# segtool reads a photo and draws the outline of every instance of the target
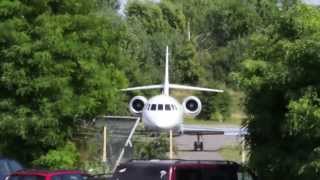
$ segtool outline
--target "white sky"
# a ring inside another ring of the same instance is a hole
[[[304,2],[308,3],[306,4],[311,4],[320,5],[320,0],[304,0]]]
[[[125,16],[125,13],[124,11],[125,9],[126,4],[127,6],[128,0],[118,0],[119,6],[118,12],[121,16]],[[160,3],[161,0],[148,0],[153,2],[156,3]]]

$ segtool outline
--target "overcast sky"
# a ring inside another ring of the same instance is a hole
[[[320,5],[320,0],[303,0],[307,3],[313,4]]]

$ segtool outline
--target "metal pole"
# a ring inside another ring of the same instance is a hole
[[[170,140],[170,159],[173,159],[173,133],[171,128],[170,133],[170,138],[169,136]]]
[[[190,25],[190,22],[188,21],[187,25],[188,31],[187,29],[188,33],[188,41],[192,40],[191,39]]]
[[[246,158],[245,145],[245,139],[244,136],[241,143],[242,149],[241,153],[242,151],[242,163],[244,164],[246,162]]]
[[[117,160],[115,165],[112,171],[113,172],[115,171],[117,167],[120,163],[122,159],[125,152],[125,148],[129,145],[131,144],[131,139],[136,129],[139,124],[140,120],[140,118],[138,118],[135,123],[127,139],[127,140],[124,145]]]
[[[107,161],[107,128],[105,125],[103,128],[103,148],[102,161],[105,162]]]

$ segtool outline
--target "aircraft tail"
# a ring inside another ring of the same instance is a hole
[[[165,71],[164,80],[163,84],[153,85],[142,86],[134,87],[123,89],[120,90],[125,91],[133,91],[137,90],[156,89],[163,89],[163,94],[169,96],[169,90],[172,89],[177,89],[188,90],[199,91],[216,92],[220,93],[224,90],[205,88],[201,87],[185,86],[187,85],[170,84],[169,81],[169,49],[167,45],[166,47]]]
[[[169,49],[167,45],[166,48],[166,56],[165,71],[164,83],[163,90],[163,94],[165,95],[169,95],[169,84],[170,86],[169,79]]]

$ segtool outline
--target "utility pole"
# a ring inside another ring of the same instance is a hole
[[[188,20],[187,25],[187,29],[188,37],[188,41],[192,40],[191,39],[191,34],[190,27],[190,23]]]
[[[174,130],[170,129],[170,138],[169,136],[170,140],[170,155],[169,155],[171,160],[172,158],[173,160],[173,131]]]
[[[102,161],[105,162],[107,161],[107,127],[105,126],[103,126],[103,148]]]
[[[242,138],[241,146],[242,148],[241,147],[242,150],[241,151],[242,161],[243,165],[246,161],[246,157],[245,144],[245,137]]]

